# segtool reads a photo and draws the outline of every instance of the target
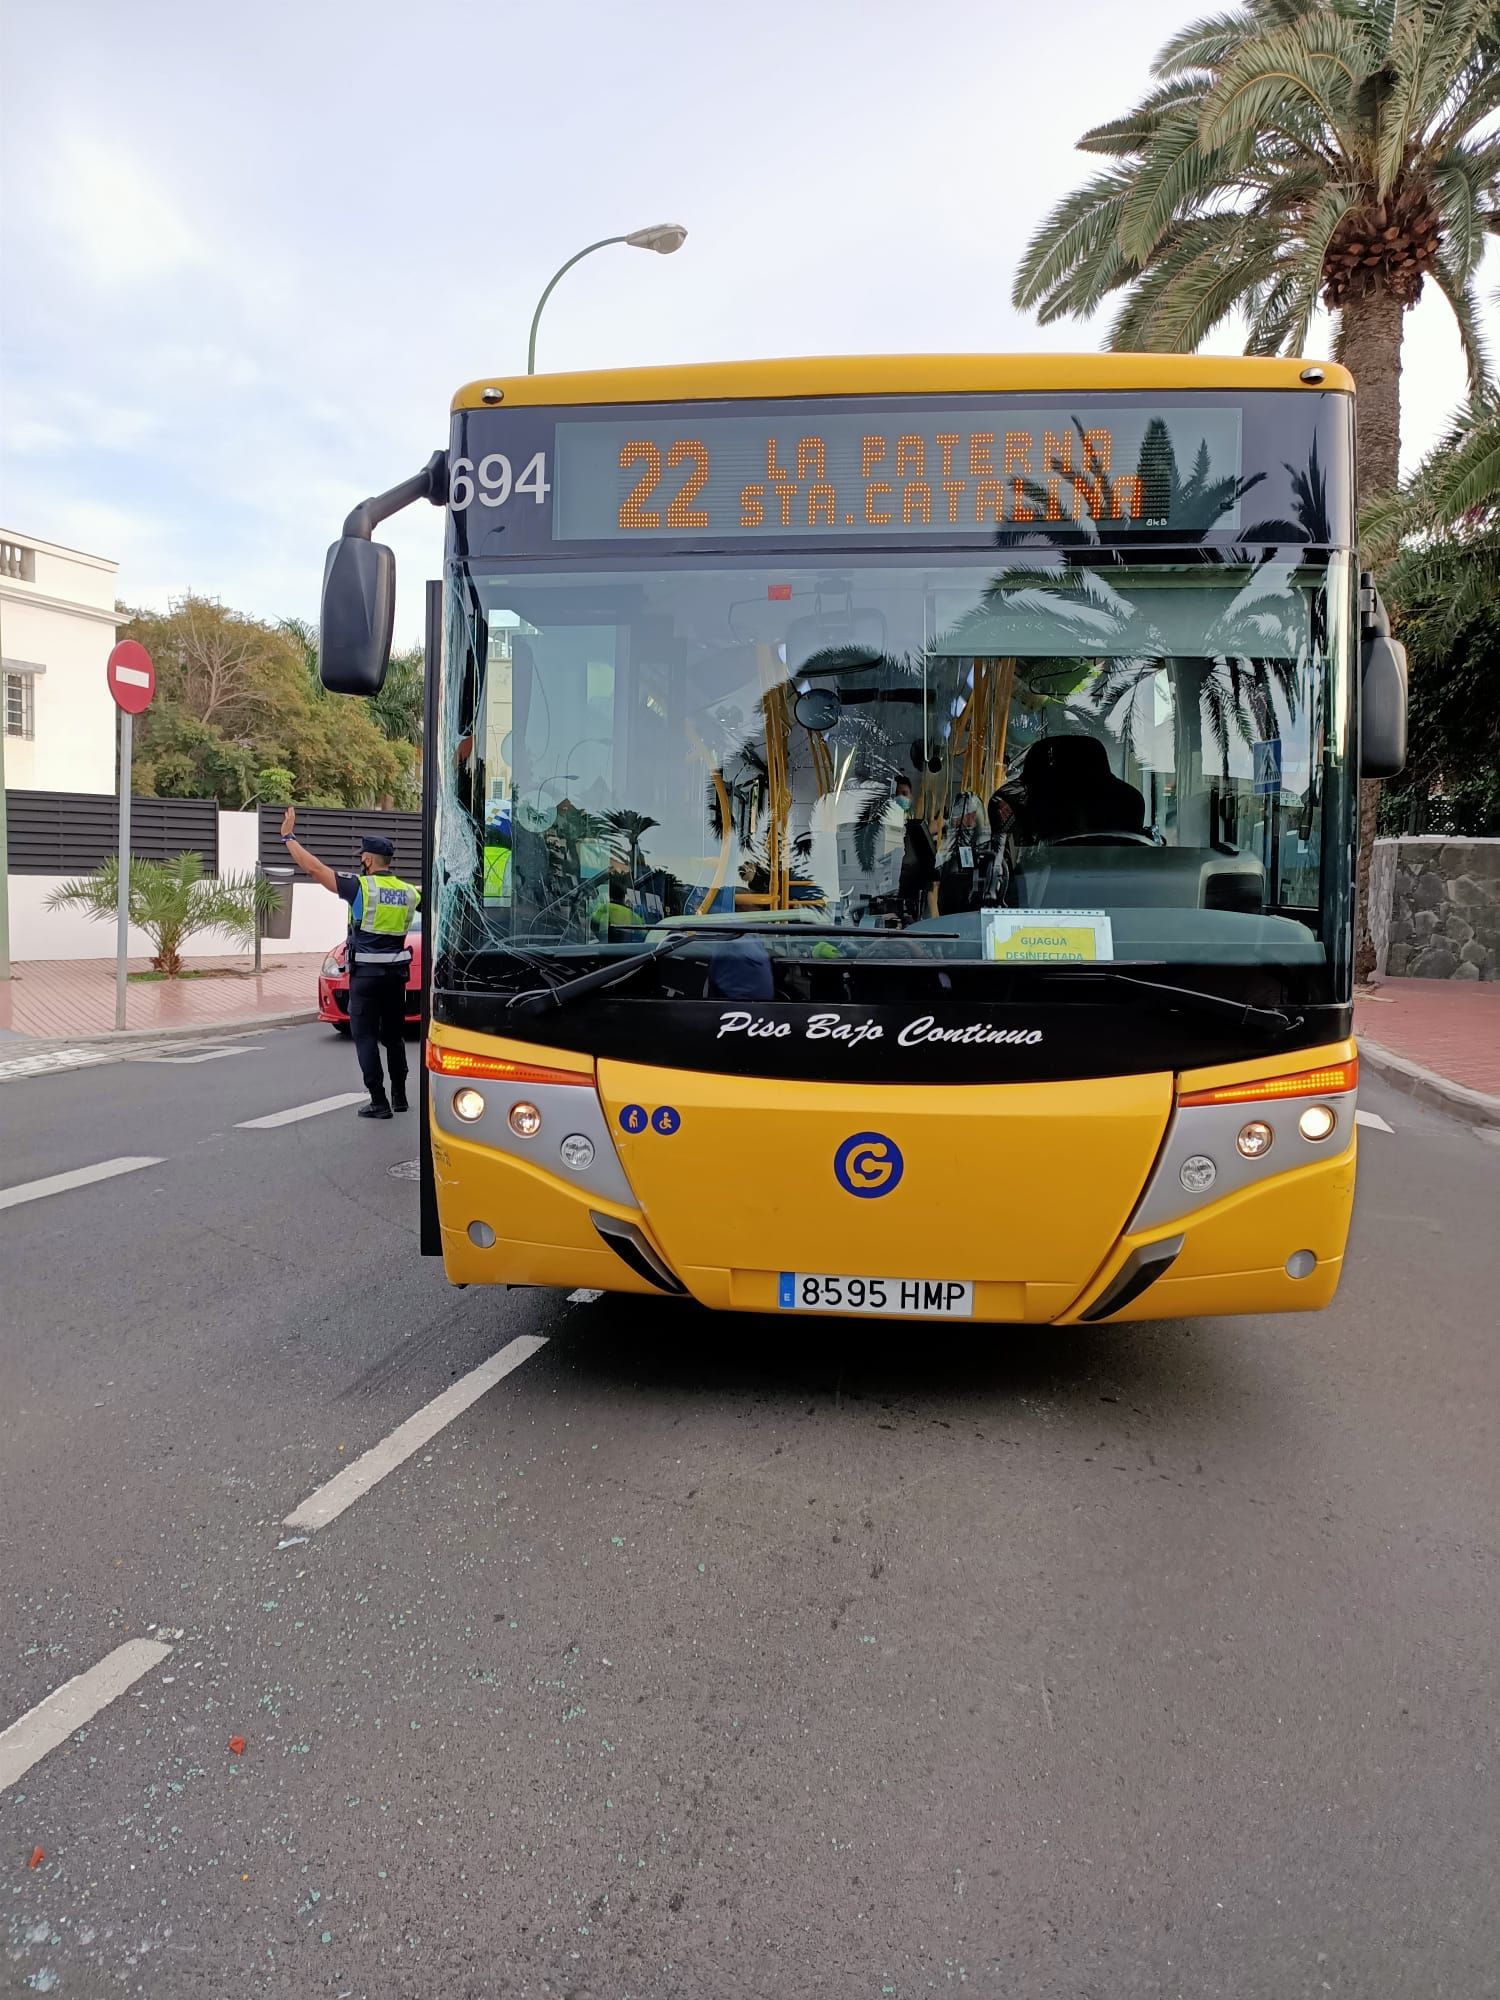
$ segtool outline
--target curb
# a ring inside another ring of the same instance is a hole
[[[65,1037],[18,1036],[0,1041],[0,1058],[6,1054],[41,1053],[56,1049],[124,1045],[130,1043],[168,1040],[228,1038],[261,1029],[307,1023],[320,1019],[317,1008],[303,1008],[224,1020],[137,1029],[111,1030]]]
[[[1359,1035],[1357,1043],[1361,1060],[1393,1087],[1431,1106],[1476,1126],[1500,1129],[1500,1098],[1465,1086]]]

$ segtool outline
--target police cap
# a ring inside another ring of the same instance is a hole
[[[393,858],[395,850],[393,842],[387,837],[379,835],[361,837],[360,852],[378,855],[388,860]]]

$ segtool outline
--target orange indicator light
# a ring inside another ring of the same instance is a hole
[[[1179,1106],[1188,1107],[1275,1100],[1342,1093],[1355,1090],[1358,1080],[1358,1061],[1357,1057],[1345,1062],[1252,1082],[1224,1085],[1182,1094],[1178,1100]]]
[[[444,1076],[460,1076],[503,1081],[510,1083],[571,1085],[592,1089],[593,1080],[590,1074],[555,1069],[438,1045],[428,1044],[425,1063],[429,1070]]]

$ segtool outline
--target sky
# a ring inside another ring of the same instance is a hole
[[[796,354],[1097,349],[1103,324],[1039,326],[1009,305],[1013,269],[1036,222],[1096,164],[1073,149],[1080,132],[1136,101],[1157,47],[1211,4],[1190,0],[924,0],[762,0],[744,9],[697,0],[547,0],[544,6],[453,0],[264,0],[251,9],[157,0],[6,0],[0,113],[0,521],[18,532],[119,560],[121,599],[154,608],[191,589],[258,617],[316,616],[324,553],[352,504],[417,470],[445,439],[452,391],[472,378],[523,372],[531,310],[556,265],[592,239],[668,220],[691,232],[674,257],[611,248],[571,271],[548,304],[537,355],[542,370]],[[1409,320],[1402,402],[1407,464],[1435,439],[1464,393],[1463,365],[1445,305],[1430,289]],[[397,640],[419,636],[423,581],[441,561],[440,517],[423,505],[381,530],[399,556]],[[1500,252],[1480,279],[1492,334]],[[1235,352],[1232,328],[1210,346]]]

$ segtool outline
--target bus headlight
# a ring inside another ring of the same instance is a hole
[[[592,1140],[584,1134],[572,1134],[563,1140],[560,1147],[560,1156],[564,1164],[572,1171],[582,1173],[590,1167],[595,1157],[595,1149]]]
[[[542,1121],[541,1113],[535,1105],[527,1101],[519,1101],[511,1107],[508,1117],[509,1126],[517,1136],[528,1139],[536,1136],[541,1127]]]
[[[1319,1104],[1306,1107],[1299,1116],[1299,1130],[1304,1139],[1315,1143],[1327,1139],[1333,1131],[1337,1122],[1336,1115],[1329,1106]]]
[[[1236,1138],[1237,1149],[1244,1158],[1252,1160],[1260,1158],[1270,1150],[1274,1137],[1271,1127],[1263,1121],[1253,1120],[1242,1127]]]
[[[456,1091],[452,1099],[452,1107],[455,1115],[466,1122],[476,1121],[483,1115],[485,1108],[485,1098],[480,1091],[471,1087],[463,1087]]]
[[[1217,1173],[1216,1164],[1209,1156],[1199,1154],[1191,1156],[1184,1161],[1179,1171],[1179,1178],[1184,1189],[1191,1193],[1202,1193],[1214,1184]]]

